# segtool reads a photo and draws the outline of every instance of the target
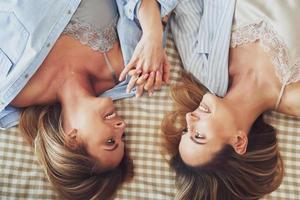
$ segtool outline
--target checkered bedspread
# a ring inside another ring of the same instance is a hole
[[[172,200],[175,192],[175,174],[169,167],[164,156],[161,154],[162,138],[160,130],[160,124],[164,114],[172,109],[172,102],[169,96],[169,87],[165,85],[161,91],[154,93],[154,96],[150,98],[146,96],[139,98],[134,98],[121,100],[115,103],[119,114],[124,117],[127,124],[127,137],[126,141],[131,156],[134,162],[135,171],[135,175],[133,179],[130,183],[124,184],[117,194],[116,199],[121,200]],[[15,127],[5,131],[0,131],[0,199],[58,199],[57,195],[52,189],[45,177],[41,168],[38,164],[37,160],[29,146],[24,141],[19,132],[18,128]],[[265,120],[274,126],[278,131],[280,146],[283,155],[285,166],[285,175],[283,183],[280,188],[264,199],[281,200],[300,200],[300,118],[291,117],[278,113],[272,112],[265,115]],[[172,83],[176,83],[179,79],[179,73],[181,69],[181,63],[174,44],[169,35],[167,46],[167,51],[172,68],[171,73],[171,79]]]

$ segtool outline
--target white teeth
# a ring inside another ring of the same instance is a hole
[[[114,112],[110,112],[112,113],[108,113],[105,117],[105,119],[111,119],[115,117],[116,115],[116,113]]]
[[[210,112],[208,107],[204,104],[200,104],[199,109],[204,112],[209,113]]]

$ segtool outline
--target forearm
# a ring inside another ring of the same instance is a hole
[[[162,40],[163,34],[163,26],[161,20],[160,10],[158,2],[155,0],[142,0],[139,10],[137,12],[138,17],[143,33],[144,36],[148,36],[148,35],[156,38]]]

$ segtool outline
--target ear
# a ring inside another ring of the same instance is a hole
[[[246,153],[248,143],[248,139],[247,134],[243,131],[240,130],[234,137],[234,138],[231,145],[232,145],[232,146],[237,154],[242,155]]]
[[[78,147],[77,136],[78,138],[78,133],[77,129],[72,128],[71,130],[66,133],[66,145],[71,148],[74,149]]]

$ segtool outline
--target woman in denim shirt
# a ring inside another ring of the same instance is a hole
[[[145,89],[152,92],[153,86],[160,87],[163,74],[153,71],[163,67],[166,63],[162,43],[162,27],[158,7],[158,3],[154,0],[148,1],[128,1],[118,2],[118,8],[115,1],[107,0],[100,1],[90,0],[57,1],[51,0],[37,2],[33,0],[24,5],[19,2],[13,5],[8,2],[0,2],[0,26],[5,27],[0,30],[0,63],[1,67],[0,96],[0,122],[1,128],[8,128],[18,123],[21,108],[20,127],[29,143],[33,145],[48,178],[52,184],[64,198],[73,199],[108,199],[112,197],[119,185],[129,177],[132,167],[125,153],[124,135],[125,123],[117,114],[111,98],[116,99],[132,96],[134,92],[127,94],[125,90],[129,80],[119,83],[118,79],[124,64],[121,49],[116,31],[118,20],[118,11],[132,10],[134,15],[134,19],[128,18],[127,23],[138,23],[143,31],[143,40],[155,41],[156,46],[139,42],[140,36],[134,36],[141,49],[151,50],[150,61],[158,57],[155,62],[156,68],[151,70],[148,65],[140,65],[144,73],[134,71],[135,79],[140,84],[139,88],[140,93]],[[145,52],[138,51],[141,63],[148,59]],[[120,26],[123,19],[125,15],[120,14]],[[153,27],[158,27],[155,32],[149,32]],[[101,92],[103,97],[97,97]],[[122,33],[120,37],[122,44]]]

